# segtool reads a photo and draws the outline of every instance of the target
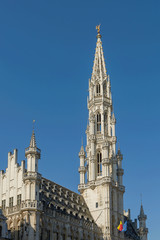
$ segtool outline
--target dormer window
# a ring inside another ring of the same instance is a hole
[[[100,133],[101,131],[101,114],[99,112],[97,115],[97,133]]]
[[[96,95],[99,96],[100,95],[101,89],[100,84],[97,84],[96,87]]]
[[[97,176],[102,176],[102,156],[101,152],[98,152],[97,155]]]

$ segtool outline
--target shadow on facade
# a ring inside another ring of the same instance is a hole
[[[65,226],[60,228],[61,227],[57,224],[53,226],[49,225],[46,228],[46,224],[40,228],[38,233],[30,226],[27,227],[22,225],[21,226],[19,229],[20,230],[12,230],[11,233],[10,238],[0,238],[0,240],[8,239],[9,240],[30,240],[34,239],[43,240],[97,240],[97,237],[95,236],[88,233],[87,234],[87,230],[84,234],[84,231],[80,236],[78,231],[76,231],[76,228],[72,227],[71,226],[68,230]]]

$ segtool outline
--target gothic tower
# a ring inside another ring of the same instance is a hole
[[[27,159],[27,170],[23,177],[24,187],[24,194],[23,194],[25,201],[26,207],[28,203],[28,210],[26,219],[27,225],[28,228],[26,232],[27,236],[26,238],[24,236],[24,239],[33,239],[39,240],[40,238],[40,231],[39,226],[40,222],[41,206],[39,196],[39,188],[41,181],[41,174],[38,173],[38,160],[40,159],[41,153],[41,149],[37,148],[35,136],[34,129],[33,130],[29,147],[25,149],[25,156]]]
[[[104,240],[113,240],[124,239],[123,233],[118,233],[117,228],[120,220],[123,221],[123,196],[125,189],[123,185],[123,176],[122,161],[123,157],[119,148],[116,155],[116,143],[117,141],[115,133],[115,128],[116,120],[113,112],[110,79],[109,75],[107,74],[103,51],[100,30],[100,26],[96,26],[98,31],[95,55],[91,79],[89,81],[89,97],[88,101],[89,121],[86,132],[87,141],[86,148],[86,155],[82,145],[79,155],[80,159],[80,166],[79,170],[80,176],[80,182],[78,189],[83,196],[96,223],[102,230]]]
[[[139,227],[138,232],[141,240],[147,240],[148,228],[146,228],[146,221],[147,217],[144,213],[143,206],[141,203],[140,214],[138,217],[139,223]]]
[[[25,156],[27,159],[27,172],[25,175],[24,180],[26,188],[25,195],[25,199],[35,200],[39,200],[39,188],[40,174],[38,174],[38,161],[40,158],[40,156],[41,150],[37,148],[35,136],[34,130],[33,130],[30,142],[30,146],[29,147],[25,149]],[[29,184],[26,184],[27,183]]]

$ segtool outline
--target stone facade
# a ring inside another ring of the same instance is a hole
[[[139,217],[140,226],[137,230],[137,223],[131,221],[129,215],[123,211],[123,196],[125,189],[123,182],[123,172],[122,163],[123,157],[119,148],[116,153],[116,144],[117,140],[115,132],[116,119],[113,111],[110,78],[106,71],[100,32],[98,31],[95,57],[92,75],[89,81],[89,97],[88,101],[89,121],[86,132],[87,141],[86,152],[82,146],[79,153],[80,163],[79,171],[80,177],[80,183],[78,187],[80,194],[71,191],[43,177],[38,171],[38,162],[41,156],[41,150],[37,147],[34,130],[33,130],[29,147],[25,149],[25,156],[27,159],[27,168],[25,168],[25,161],[22,161],[20,166],[17,162],[17,149],[8,154],[8,165],[6,172],[0,171],[0,205],[6,218],[8,228],[11,232],[11,238],[17,240],[66,240],[119,240],[138,239],[147,240],[148,230],[145,225],[146,219],[142,205]],[[127,219],[127,231],[119,233],[117,229],[120,220],[124,223]]]
[[[21,161],[21,166],[18,165],[17,160],[17,150],[8,154],[8,167],[5,173],[1,170],[0,175],[0,200],[4,215],[7,217],[7,221],[8,227],[11,232],[11,238],[17,240],[21,239],[26,240],[32,239],[39,240],[46,240],[53,239],[58,240],[68,239],[66,240],[75,239],[102,239],[101,229],[95,224],[92,216],[82,196],[42,177],[42,176],[38,171],[38,161],[40,157],[41,151],[37,148],[34,131],[33,131],[29,147],[25,151],[25,155],[27,159],[27,169],[25,169],[25,162]]]
[[[97,36],[97,41],[92,75],[89,81],[89,97],[88,101],[89,119],[89,124],[87,127],[86,133],[87,137],[86,156],[83,148],[82,147],[79,155],[80,157],[80,181],[79,190],[86,202],[95,221],[101,227],[105,239],[124,239],[124,234],[118,235],[118,230],[114,227],[119,225],[120,220],[123,219],[123,196],[125,189],[123,185],[123,176],[122,161],[123,157],[119,149],[116,155],[116,143],[117,139],[115,133],[115,128],[116,120],[113,111],[111,91],[110,80],[109,75],[107,75],[104,58],[100,32]],[[88,181],[84,182],[85,177],[84,176],[86,172]],[[84,167],[86,163],[86,168]]]

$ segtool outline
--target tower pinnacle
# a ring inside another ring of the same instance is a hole
[[[98,35],[97,33],[97,38],[101,38],[100,29],[100,25],[102,24],[100,24],[96,26],[96,28]]]
[[[34,129],[35,120],[33,120],[33,129],[31,138],[30,143],[30,148],[37,148],[35,136]]]
[[[41,155],[41,151],[38,147],[37,149],[35,134],[34,130],[34,126],[33,125],[33,129],[31,138],[29,147],[25,149],[25,157],[27,157],[27,170],[30,171],[38,171],[38,158],[39,160]]]
[[[145,216],[143,206],[141,202],[140,215],[141,218]]]
[[[139,223],[139,227],[138,231],[141,239],[143,240],[147,240],[148,228],[146,228],[146,223],[147,215],[145,215],[143,207],[142,202],[141,203],[140,213],[138,217]]]
[[[33,148],[37,148],[36,143],[35,135],[34,130],[33,128],[31,139],[30,142],[30,147]]]
[[[100,25],[98,25],[97,27],[96,25],[97,33],[98,33],[97,36],[97,40],[95,52],[95,56],[94,60],[93,69],[92,73],[91,82],[94,82],[98,80],[99,81],[103,81],[105,77],[106,78],[107,78],[105,62],[103,51],[101,38],[100,29]]]

